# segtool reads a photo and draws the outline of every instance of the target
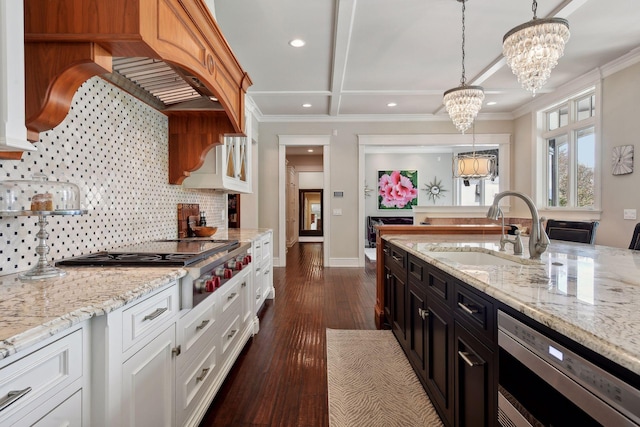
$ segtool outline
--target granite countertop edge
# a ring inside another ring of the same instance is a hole
[[[485,282],[470,274],[460,270],[460,266],[453,263],[444,262],[412,247],[411,243],[424,243],[426,239],[421,239],[413,235],[391,235],[384,238],[454,277],[466,283],[472,287],[536,321],[546,326],[635,373],[640,375],[640,353],[635,353],[624,348],[549,311],[521,300],[493,285]],[[497,256],[508,259],[522,258],[507,254],[496,253]],[[441,248],[446,245],[445,241],[434,243],[433,247]],[[469,242],[476,242],[480,239],[476,236],[467,236]],[[477,251],[489,253],[494,253],[493,250],[478,248]],[[496,236],[491,236],[487,239],[482,237],[482,241],[497,240]],[[458,252],[468,250],[460,247],[449,248]],[[593,248],[593,251],[607,250],[607,247]],[[521,261],[527,262],[528,258]],[[526,252],[523,257],[526,258]]]

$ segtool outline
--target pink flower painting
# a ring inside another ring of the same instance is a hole
[[[378,183],[378,209],[411,209],[412,206],[417,205],[417,170],[407,171],[394,170],[392,171],[378,171],[379,178]]]

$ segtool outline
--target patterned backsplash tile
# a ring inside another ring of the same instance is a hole
[[[41,140],[35,145],[39,151],[25,153],[21,161],[0,160],[0,180],[19,179],[30,179],[34,173],[43,172],[52,181],[70,182],[79,186],[82,199],[82,209],[88,209],[88,214],[77,216],[48,216],[48,244],[50,248],[49,258],[56,260],[145,241],[177,237],[177,203],[198,203],[207,216],[208,225],[226,227],[226,221],[222,220],[221,212],[226,210],[226,195],[212,190],[185,189],[181,186],[168,184],[168,121],[166,116],[96,76],[84,83],[75,95],[69,114],[63,122],[54,129],[40,134]],[[30,269],[37,261],[37,217],[0,217],[0,276]]]

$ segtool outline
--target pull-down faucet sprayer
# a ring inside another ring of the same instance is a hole
[[[550,243],[547,235],[541,225],[542,221],[539,216],[538,211],[533,202],[528,196],[522,193],[514,191],[504,191],[496,195],[493,202],[487,213],[487,218],[494,220],[498,220],[501,211],[499,207],[499,201],[506,196],[514,196],[522,199],[527,205],[531,213],[532,219],[532,225],[529,240],[529,250],[531,259],[540,259],[541,254],[544,253]]]

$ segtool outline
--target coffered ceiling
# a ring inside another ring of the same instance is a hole
[[[441,99],[444,91],[459,86],[461,74],[461,2],[454,0],[214,0],[214,12],[227,41],[254,83],[247,92],[258,108],[261,121],[302,120],[370,120],[447,118]],[[637,0],[538,0],[538,17],[562,17],[569,21],[571,36],[562,58],[540,94],[547,93],[624,55],[640,53],[640,5]],[[512,117],[514,111],[532,101],[532,95],[521,88],[502,57],[502,38],[508,30],[533,18],[532,5],[530,0],[468,0],[466,4],[466,83],[484,86],[486,96],[480,117]],[[305,40],[305,47],[293,48],[287,43],[296,37]]]

